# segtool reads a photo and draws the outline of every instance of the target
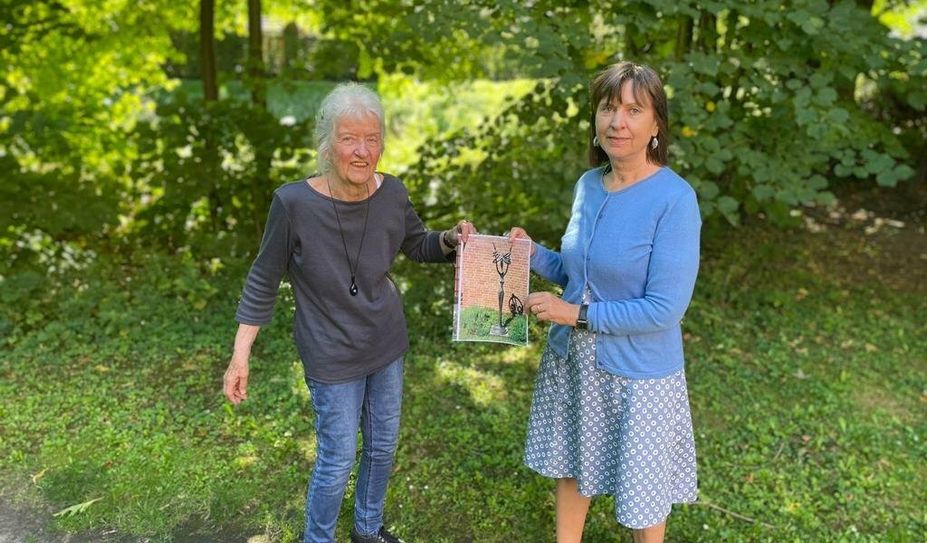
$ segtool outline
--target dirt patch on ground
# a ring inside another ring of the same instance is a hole
[[[30,479],[5,474],[0,480],[0,543],[147,543],[152,540],[144,536],[122,534],[113,529],[75,533],[65,533],[54,529],[54,509],[49,506],[39,488]],[[178,527],[169,537],[176,543],[267,543],[275,538],[263,534],[254,534],[254,529],[246,530],[229,525],[220,530],[214,526],[191,522]]]
[[[0,493],[0,543],[69,543],[76,541],[69,536],[53,533],[48,528],[53,518],[53,512],[45,505],[37,488],[28,480],[5,478]]]
[[[0,495],[0,543],[18,543],[58,541],[50,536],[45,529],[47,523],[50,516],[43,511],[21,506],[17,507],[8,501],[5,495]]]
[[[881,187],[858,188],[837,193],[838,203],[830,207],[806,207],[798,211],[805,230],[824,239],[828,254],[821,255],[833,274],[850,284],[854,283],[877,282],[893,290],[914,294],[927,293],[927,183],[920,182],[892,189]]]

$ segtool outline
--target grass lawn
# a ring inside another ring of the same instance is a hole
[[[290,335],[291,297],[285,290],[273,324],[262,331],[255,347],[249,400],[235,410],[222,399],[219,386],[234,332],[233,314],[246,262],[212,274],[194,264],[157,256],[103,254],[100,265],[19,298],[7,290],[0,367],[0,537],[29,541],[295,541],[301,531],[306,483],[314,455],[313,414]],[[697,440],[701,503],[673,509],[667,542],[724,541],[924,541],[927,537],[927,416],[927,284],[927,239],[922,220],[865,234],[874,219],[852,220],[846,216],[816,232],[775,230],[757,223],[735,231],[707,233],[700,279],[686,322],[688,377]],[[450,294],[424,310],[408,292],[412,348],[407,359],[402,435],[387,506],[387,522],[409,542],[553,542],[553,484],[528,470],[520,463],[528,409],[545,330],[533,322],[529,348],[450,342]],[[594,499],[586,532],[588,542],[630,541],[629,532],[615,525],[610,498]],[[348,489],[338,535],[348,537],[353,489]],[[450,284],[452,268],[436,266],[421,276]],[[435,290],[420,279],[410,282],[415,289]],[[21,284],[16,277],[6,279],[5,289]]]

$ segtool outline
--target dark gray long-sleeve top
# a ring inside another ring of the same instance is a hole
[[[366,236],[357,267],[356,279],[358,295],[350,296],[351,272],[343,247],[332,199],[313,189],[306,180],[285,184],[275,191],[260,249],[246,280],[236,315],[237,322],[252,325],[264,325],[270,322],[281,279],[287,275],[295,294],[294,339],[308,379],[329,383],[345,382],[371,374],[403,355],[409,347],[406,323],[398,290],[387,274],[400,250],[408,257],[419,262],[453,262],[453,254],[445,256],[440,247],[440,232],[428,231],[413,208],[406,189],[399,179],[385,174],[382,185],[369,197],[369,215]],[[352,202],[336,200],[350,260],[354,262],[363,232],[366,201]]]

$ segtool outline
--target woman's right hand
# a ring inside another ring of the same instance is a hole
[[[248,359],[237,356],[233,356],[224,375],[223,382],[223,392],[230,402],[237,405],[242,401],[247,399],[247,389],[249,370],[248,363]]]
[[[223,379],[223,392],[230,402],[237,405],[242,401],[247,399],[247,389],[249,370],[249,360],[252,346],[260,330],[260,326],[240,323],[236,333],[232,357]]]
[[[516,226],[510,229],[507,233],[509,240],[522,239],[527,239],[530,244],[530,256],[533,256],[536,250],[532,239],[522,227]]]

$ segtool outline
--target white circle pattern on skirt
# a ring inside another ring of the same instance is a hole
[[[576,478],[581,495],[589,496],[606,494],[614,496],[616,520],[629,528],[643,528],[664,522],[674,503],[694,502],[697,498],[696,456],[685,376],[682,370],[660,379],[632,379],[612,374],[598,367],[595,361],[595,333],[573,330],[567,360],[548,348],[543,355],[535,385],[524,458],[525,464],[542,475],[554,478]]]

